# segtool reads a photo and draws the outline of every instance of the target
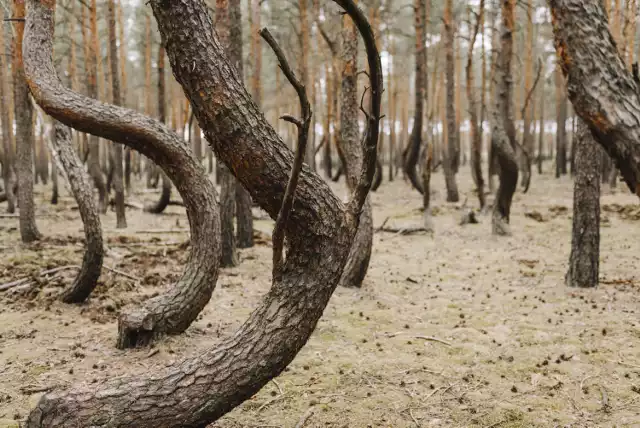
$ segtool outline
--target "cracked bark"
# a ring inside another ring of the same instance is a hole
[[[33,96],[47,114],[82,132],[99,134],[100,137],[127,145],[148,157],[163,169],[176,185],[184,201],[190,226],[192,249],[186,268],[180,280],[164,293],[143,303],[140,307],[126,307],[119,317],[117,346],[121,348],[144,345],[158,335],[181,333],[189,326],[209,300],[217,279],[219,263],[219,218],[217,210],[215,189],[202,170],[185,142],[159,122],[128,109],[103,103],[76,93],[64,87],[56,75],[52,57],[53,14],[56,2],[42,0],[30,2],[24,48],[25,72]],[[206,211],[200,208],[207,205]]]
[[[600,148],[594,140],[588,127],[580,120],[578,126],[578,133],[575,140],[576,144],[575,163],[576,171],[574,185],[572,237],[571,251],[569,262],[569,268],[564,281],[568,286],[577,287],[594,287],[598,285],[599,275],[600,210],[600,172],[603,154]]]
[[[367,197],[375,165],[382,87],[380,61],[371,30],[363,14],[349,0],[334,0],[358,19],[358,28],[364,34],[374,87],[371,103],[370,136],[364,147],[364,168],[351,200],[346,207],[331,191],[327,184],[305,166],[302,171],[287,232],[290,237],[289,248],[281,279],[274,281],[269,293],[236,334],[221,342],[217,348],[172,366],[143,375],[111,379],[99,387],[83,385],[45,395],[30,415],[26,427],[86,426],[153,427],[205,427],[250,397],[287,366],[307,341],[338,283],[358,225],[358,215]],[[230,168],[255,199],[273,218],[277,216],[293,161],[293,155],[266,121],[244,87],[241,78],[231,65],[214,33],[205,3],[201,0],[151,0],[152,5],[176,77],[192,104],[196,117],[219,158]],[[30,0],[28,53],[37,56],[45,47],[50,56],[53,21],[52,0]],[[141,149],[171,172],[179,170],[174,151],[181,152],[184,159],[190,151],[181,144],[170,144],[161,148],[147,133],[130,131],[126,140]],[[112,123],[136,116],[157,132],[165,129],[130,111],[111,107],[101,131],[115,138],[118,129]],[[74,103],[57,104],[37,97],[52,114],[74,107]],[[212,207],[215,201],[205,198],[198,201],[200,207]],[[83,129],[82,122],[72,113],[68,121]],[[37,75],[43,66],[35,60],[30,71]],[[44,95],[42,87],[32,78],[34,92]],[[207,215],[214,210],[202,208],[192,214]],[[43,77],[54,73],[50,60]],[[177,187],[182,190],[188,180],[175,180]],[[192,203],[191,195],[185,192],[185,204]]]

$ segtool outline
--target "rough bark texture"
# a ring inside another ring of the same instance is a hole
[[[602,158],[602,151],[594,140],[588,128],[581,119],[578,128],[578,135],[574,140],[576,144],[574,193],[572,238],[571,253],[569,260],[569,268],[565,278],[566,285],[576,287],[594,287],[598,285],[599,273],[600,211],[600,173]]]
[[[446,81],[446,119],[447,133],[446,148],[444,151],[443,166],[448,202],[459,202],[459,194],[455,175],[459,159],[459,134],[457,125],[455,103],[455,70],[454,47],[455,29],[452,14],[452,0],[445,0],[444,22],[445,73]]]
[[[158,118],[161,123],[166,123],[166,92],[165,73],[164,69],[165,65],[165,48],[161,44],[158,49],[158,57],[157,61],[158,77],[157,87],[158,93]],[[159,214],[163,212],[170,203],[172,186],[171,181],[164,171],[160,171],[160,174],[162,186],[160,198],[156,203],[145,207],[145,211],[155,214]],[[150,167],[154,170],[156,169],[154,165],[150,163]]]
[[[118,106],[123,105],[122,102],[120,82],[119,54],[118,50],[116,32],[116,19],[115,0],[108,0],[108,21],[109,41],[110,63],[111,68],[112,98],[113,104]],[[117,228],[127,228],[125,210],[124,179],[123,164],[123,146],[117,143],[113,143],[111,148],[112,152],[114,166],[113,175],[113,185],[115,193],[115,203]]]
[[[77,203],[84,229],[86,244],[86,248],[80,271],[71,286],[63,292],[61,298],[66,303],[81,303],[87,299],[96,286],[101,273],[104,255],[104,251],[100,217],[94,201],[93,190],[90,179],[72,145],[70,129],[55,120],[53,135],[51,140],[52,152],[56,163],[60,165],[60,170],[64,172],[68,184]]]
[[[236,239],[234,225],[234,221],[236,210],[236,180],[227,167],[220,163],[218,165],[221,188],[220,202],[222,251],[221,256],[221,263],[223,267],[232,267],[237,265],[238,261],[236,253]],[[231,61],[236,67],[241,66],[242,57],[238,58],[233,55],[238,53],[237,49],[232,49],[230,32],[231,28],[231,13],[229,0],[216,0],[215,19],[215,26],[220,42],[227,53]],[[235,3],[239,6],[240,0],[235,0]],[[237,13],[241,13],[238,8]]]
[[[241,182],[236,182],[236,227],[237,239],[236,243],[239,248],[250,248],[254,246],[254,234],[252,207],[253,204],[251,196]],[[243,75],[242,27],[241,5],[239,0],[229,0],[230,12],[230,59],[232,63],[236,68],[241,79]],[[258,105],[261,105],[261,83],[260,79],[261,69],[261,55],[262,51],[258,34],[253,34],[256,38],[258,44],[255,48],[255,54],[254,58],[255,62],[254,75],[254,96]],[[260,1],[255,1],[255,8],[254,25],[257,18],[258,30],[260,22]]]
[[[412,186],[422,194],[425,190],[422,186],[417,174],[416,168],[419,158],[420,150],[422,143],[422,137],[424,117],[424,94],[426,87],[425,77],[426,59],[426,0],[415,0],[414,5],[415,29],[415,101],[413,126],[404,155],[403,169]]]
[[[560,58],[560,64],[567,79],[567,91],[575,111],[588,125],[595,139],[605,150],[614,161],[622,176],[632,192],[640,196],[640,112],[640,100],[638,84],[626,69],[609,30],[605,11],[600,2],[580,0],[548,0],[551,8],[556,48]]]
[[[14,102],[16,125],[16,146],[17,160],[16,164],[18,180],[18,193],[19,223],[22,242],[28,243],[41,239],[35,220],[35,207],[33,195],[33,182],[34,178],[33,169],[33,151],[34,143],[33,120],[33,108],[29,95],[29,89],[25,80],[22,53],[22,42],[24,30],[24,22],[16,22],[14,35],[13,68]],[[14,18],[25,18],[25,0],[14,0]]]
[[[472,32],[467,59],[466,69],[467,83],[466,88],[469,107],[470,134],[471,144],[471,170],[473,179],[476,186],[476,190],[479,201],[480,209],[483,209],[485,205],[484,182],[482,171],[482,137],[480,129],[482,125],[479,121],[478,116],[478,105],[475,92],[476,91],[473,64],[473,53],[475,43],[480,26],[484,18],[484,0],[480,0],[479,11],[474,28]]]
[[[56,76],[52,58],[53,10],[55,3],[50,0],[34,1],[30,2],[24,49],[25,71],[32,94],[44,111],[58,120],[83,132],[93,132],[106,139],[128,145],[148,157],[162,168],[176,185],[185,204],[190,225],[192,251],[184,273],[180,280],[165,293],[146,301],[139,307],[125,308],[119,318],[119,334],[117,346],[122,347],[141,346],[160,334],[177,334],[184,331],[207,303],[215,286],[219,264],[219,218],[217,210],[215,189],[193,156],[190,147],[174,133],[160,123],[136,112],[121,107],[105,104],[78,94],[64,87]]]
[[[496,196],[492,218],[492,232],[497,235],[510,235],[511,233],[508,225],[512,200],[518,181],[518,168],[514,148],[516,144],[515,137],[515,128],[513,120],[513,112],[511,107],[512,93],[512,84],[511,69],[513,42],[513,32],[515,16],[515,0],[502,0],[502,8],[501,48],[496,61],[494,72],[495,105],[492,115],[492,146],[496,154],[499,167],[500,184]]]
[[[342,34],[342,73],[340,119],[340,147],[346,169],[345,174],[348,189],[353,192],[361,174],[363,158],[362,147],[360,140],[358,121],[359,111],[359,103],[357,91],[357,78],[358,66],[357,62],[358,42],[357,30],[350,16],[344,16]],[[373,236],[373,230],[372,209],[369,201],[367,201],[360,216],[360,223],[345,267],[340,282],[340,286],[351,287],[361,287],[369,266],[371,256]]]
[[[13,129],[10,118],[10,91],[8,81],[8,63],[5,46],[5,34],[4,25],[0,30],[0,124],[2,128],[3,160],[2,171],[3,171],[4,193],[7,203],[7,212],[11,214],[15,212],[15,208],[16,198],[14,194],[14,176],[13,172],[14,168]]]
[[[363,174],[350,203],[345,207],[320,177],[303,168],[287,233],[291,237],[289,250],[281,279],[273,282],[271,290],[237,333],[220,343],[218,347],[196,357],[142,376],[115,378],[98,387],[86,385],[44,395],[29,417],[27,427],[100,427],[205,427],[250,397],[288,365],[308,339],[338,283],[358,224],[358,215],[366,199],[374,170],[382,88],[380,61],[371,31],[363,14],[348,0],[334,0],[358,18],[358,27],[366,36],[371,79],[375,82],[371,105],[370,136],[365,147]],[[277,216],[294,157],[268,123],[243,86],[241,78],[228,61],[214,33],[204,0],[151,0],[175,75],[192,104],[196,117],[218,156],[234,173],[260,205],[273,217]],[[174,174],[177,188],[195,190],[180,172],[193,160],[184,144],[176,141],[163,147],[152,137],[173,135],[153,121],[125,109],[109,107],[100,130],[114,140],[119,129],[114,123],[129,127],[125,138]],[[44,45],[50,55],[53,0],[30,0],[28,52],[36,58]],[[34,61],[28,69],[38,99],[51,114],[62,116],[70,108],[77,112],[78,102],[55,103],[44,99],[43,86],[34,84],[42,79],[52,85],[39,70],[51,75],[55,72],[50,64],[43,69],[40,61]],[[201,209],[191,214],[205,216],[214,211],[215,202],[207,197],[198,200]],[[131,119],[141,120],[151,133],[131,129]],[[67,118],[74,126],[87,129],[72,111]],[[90,112],[96,112],[97,104],[78,96]],[[187,205],[195,202],[190,191],[182,195]],[[54,87],[47,94],[54,94],[61,89]],[[206,242],[211,247],[215,240]]]

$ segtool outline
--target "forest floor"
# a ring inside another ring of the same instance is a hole
[[[640,205],[621,185],[614,194],[604,185],[601,248],[601,285],[596,289],[568,289],[563,282],[570,250],[572,187],[570,177],[534,176],[531,192],[514,196],[511,238],[492,237],[489,215],[479,215],[480,224],[458,226],[462,204],[445,204],[441,172],[433,178],[436,234],[375,233],[372,262],[362,290],[338,289],[310,341],[286,371],[251,399],[211,426],[218,427],[325,427],[617,427],[640,426],[640,278],[637,260],[640,249]],[[65,188],[59,206],[48,205],[49,190],[37,185],[38,224],[46,239],[34,245],[20,245],[17,218],[0,218],[0,285],[30,275],[38,278],[38,287],[22,293],[0,292],[0,427],[18,426],[45,389],[63,387],[74,382],[99,383],[114,376],[143,372],[201,353],[235,331],[270,286],[270,221],[257,209],[256,228],[267,234],[254,249],[241,250],[239,267],[222,270],[212,300],[196,322],[181,336],[164,338],[152,349],[120,351],[114,348],[118,308],[158,293],[179,276],[188,254],[187,220],[181,207],[170,207],[168,214],[156,216],[128,210],[129,229],[116,231],[113,211],[102,218],[109,253],[104,264],[130,276],[104,270],[98,287],[86,305],[63,305],[56,297],[75,275],[75,270],[62,270],[45,277],[39,275],[44,270],[79,264],[83,253],[81,221]],[[375,226],[386,220],[389,227],[421,226],[420,195],[399,178],[372,195]],[[459,176],[459,186],[469,207],[477,205],[466,166]],[[129,198],[139,203],[152,200],[158,194],[142,192]]]

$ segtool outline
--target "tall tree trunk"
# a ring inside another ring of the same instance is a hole
[[[9,61],[7,59],[5,39],[5,29],[4,25],[0,29],[0,109],[0,117],[2,129],[3,159],[3,177],[7,207],[7,212],[11,214],[15,212],[15,208],[16,198],[13,191],[15,186],[13,170],[14,170],[13,126],[10,117],[10,112],[11,98],[8,80]]]
[[[389,124],[388,170],[388,178],[390,182],[394,180],[395,174],[395,170],[396,138],[397,106],[397,88],[394,81],[394,73],[396,73],[394,61],[395,60],[396,42],[395,37],[391,35],[392,0],[387,0],[386,7],[387,47],[389,54],[387,78],[388,86],[388,96]]]
[[[405,174],[414,188],[421,193],[430,190],[422,188],[422,184],[418,178],[416,168],[422,143],[422,138],[424,115],[424,93],[425,89],[426,45],[426,0],[414,0],[415,29],[415,95],[415,102],[413,126],[404,154],[404,163],[403,167]]]
[[[334,69],[329,70],[329,65],[325,62],[325,78],[326,82],[325,86],[326,102],[326,108],[324,128],[324,133],[323,158],[322,162],[324,168],[325,176],[330,179],[332,176],[332,158],[331,154],[332,138],[332,117],[334,113],[333,110],[333,93]]]
[[[98,67],[97,66],[97,54],[98,38],[97,33],[96,0],[91,0],[90,6],[82,2],[81,11],[81,26],[85,57],[85,67],[87,94],[90,98],[99,99],[97,80]],[[106,187],[105,180],[100,165],[100,147],[99,138],[95,136],[90,136],[88,144],[88,171],[98,191],[99,202],[98,206],[99,212],[105,213],[107,208],[106,197]],[[86,16],[87,8],[89,8],[89,26],[86,25]],[[91,30],[87,35],[87,28]]]
[[[254,234],[252,207],[253,204],[251,196],[241,183],[237,181],[236,186],[236,206],[237,246],[240,248],[250,248],[254,246]],[[230,16],[231,20],[230,29],[230,49],[232,53],[231,57],[235,63],[237,70],[242,79],[243,74],[242,57],[242,21],[240,0],[230,0]],[[262,50],[258,32],[260,28],[260,10],[261,0],[253,0],[253,12],[248,12],[253,15],[253,30],[252,35],[255,39],[254,55],[253,82],[253,93],[254,99],[258,105],[261,105],[262,92],[261,79]]]
[[[120,106],[123,105],[121,96],[119,56],[116,33],[116,11],[115,0],[108,0],[108,21],[109,43],[111,74],[112,98],[113,104]],[[115,193],[116,218],[117,228],[126,228],[127,224],[125,212],[124,177],[123,168],[123,146],[117,143],[113,143],[111,147],[114,164],[114,177],[113,182]],[[125,42],[121,39],[119,43],[123,44]]]
[[[95,288],[101,273],[104,255],[104,250],[100,218],[94,201],[92,185],[90,179],[85,170],[72,145],[70,129],[55,120],[52,132],[51,144],[56,163],[60,164],[60,170],[64,172],[66,180],[77,203],[84,228],[86,247],[81,268],[72,285],[62,293],[61,299],[66,303],[79,303],[84,302]]]
[[[466,88],[469,107],[469,114],[471,141],[471,170],[473,179],[476,186],[480,209],[483,209],[485,205],[484,186],[484,181],[482,171],[482,136],[480,130],[481,124],[478,119],[478,106],[475,94],[476,93],[473,63],[473,55],[474,47],[478,32],[484,18],[484,0],[480,0],[479,11],[476,20],[475,26],[471,33],[471,40],[467,57],[466,72],[467,88]]]
[[[513,36],[515,17],[515,0],[501,0],[502,15],[501,44],[494,70],[495,107],[492,116],[492,145],[498,159],[500,183],[494,204],[492,219],[492,230],[495,235],[510,235],[509,221],[512,200],[518,181],[518,168],[514,148],[516,144],[512,104],[513,94],[511,70],[511,65],[513,53]]]
[[[358,67],[357,63],[358,41],[357,30],[350,16],[344,16],[342,24],[342,73],[340,119],[340,150],[344,160],[346,182],[350,192],[354,191],[362,170],[363,154],[359,134],[358,118],[359,114],[359,103],[357,91],[357,79]],[[373,237],[373,229],[372,212],[370,203],[367,199],[360,215],[359,227],[356,234],[339,284],[346,287],[361,287],[369,266],[371,254]]]
[[[530,160],[534,154],[535,150],[535,145],[534,136],[531,131],[531,124],[533,121],[534,103],[530,103],[526,106],[526,110],[522,112],[523,128],[522,146],[523,150],[523,156],[520,156],[520,169],[522,173],[521,185],[528,190],[531,178],[531,169]],[[534,28],[533,17],[535,12],[533,4],[533,0],[527,0],[526,9],[527,14],[526,31],[524,85],[524,94],[523,98],[525,103],[527,102],[527,97],[532,90],[534,75]],[[534,99],[532,94],[531,100]]]
[[[221,217],[221,237],[222,241],[221,264],[224,267],[232,267],[237,265],[238,261],[236,247],[236,240],[234,226],[234,219],[236,208],[236,180],[227,167],[221,161],[218,165],[220,170],[219,175],[221,187],[220,205]],[[232,11],[230,9],[230,1],[235,3],[234,7],[239,7],[239,0],[216,0],[215,19],[215,28],[221,44],[226,51],[231,62],[236,67],[242,67],[242,57],[235,56],[238,51],[232,47],[231,34],[231,13],[239,13],[239,9]]]
[[[308,0],[299,0],[299,13],[301,38],[300,71],[301,81],[304,86],[312,91],[312,100],[314,99],[313,90],[310,86],[309,75],[309,55],[311,48],[311,42],[309,18],[309,9]],[[307,144],[306,153],[306,162],[314,172],[316,170],[315,159],[315,144]],[[311,127],[310,143],[314,142],[315,127]],[[315,82],[311,81],[311,85],[315,86]]]
[[[120,41],[118,52],[119,56],[119,60],[121,83],[121,87],[120,89],[122,102],[123,107],[128,105],[128,90],[126,66],[127,62],[124,21],[122,6],[122,0],[117,0],[118,37]],[[131,191],[131,187],[132,153],[130,148],[126,147],[124,149],[124,186],[128,195]]]
[[[219,347],[153,374],[111,379],[98,388],[81,386],[45,395],[28,417],[27,427],[87,426],[107,424],[120,427],[149,426],[164,428],[175,426],[205,427],[250,397],[286,368],[309,338],[336,287],[358,226],[358,216],[366,199],[374,170],[382,90],[382,75],[379,57],[370,28],[358,8],[349,1],[335,0],[358,20],[358,28],[364,33],[374,86],[371,104],[370,135],[366,145],[363,175],[352,200],[345,207],[319,177],[303,166],[287,231],[289,247],[282,275],[274,280],[271,289],[262,302],[236,334],[220,343]],[[220,158],[232,169],[262,207],[274,218],[278,213],[294,156],[279,139],[248,95],[235,71],[231,69],[213,30],[204,1],[176,2],[152,0],[151,4],[156,15],[175,75],[192,103],[197,118]],[[47,110],[84,129],[105,118],[97,129],[107,138],[124,141],[143,150],[157,162],[178,175],[196,162],[182,142],[164,128],[132,111],[98,104],[78,97],[69,105],[69,91],[60,90],[53,73],[51,55],[54,0],[30,0],[29,32],[30,82],[41,103]],[[203,217],[215,210],[215,200],[199,199],[200,210],[195,212]],[[189,180],[175,179],[176,184],[195,193],[201,191]],[[90,116],[95,123],[82,122],[78,109]],[[137,125],[146,125],[150,132],[134,132]],[[191,193],[185,190],[185,203],[194,203]],[[179,67],[179,64],[193,63],[195,67]],[[108,116],[95,114],[101,107]],[[198,259],[201,268],[208,264]]]
[[[563,77],[561,71],[560,66],[557,66],[555,71],[556,81],[557,108],[556,119],[556,179],[567,173],[566,165],[567,161],[566,132],[567,109],[568,109],[566,93],[564,86]]]
[[[33,108],[29,95],[29,89],[26,82],[23,65],[22,46],[24,27],[24,22],[19,21],[15,23],[13,54],[14,103],[16,123],[16,141],[18,188],[19,223],[22,242],[28,243],[41,239],[35,220],[35,208],[33,192],[33,150],[34,144],[33,121]],[[13,0],[13,17],[18,18],[25,18],[25,0]]]
[[[594,140],[588,127],[581,119],[578,125],[578,135],[574,140],[576,144],[576,148],[573,214],[573,220],[571,254],[569,260],[569,268],[565,278],[566,285],[574,287],[594,287],[598,285],[599,277],[600,210],[600,174],[602,155],[602,150]]]
[[[446,150],[444,151],[443,166],[447,195],[447,202],[459,202],[459,194],[455,175],[456,173],[459,156],[459,143],[458,139],[459,135],[456,123],[455,98],[455,69],[454,46],[455,31],[452,13],[452,0],[445,0],[444,19],[443,17],[444,27],[445,69],[446,85],[446,113],[447,131]]]
[[[541,91],[540,100],[539,127],[538,143],[537,166],[539,175],[543,173],[542,166],[544,155],[545,126],[545,97],[546,91],[545,84],[546,80],[543,76],[541,83],[540,93]]]
[[[53,153],[51,157],[52,159],[51,171],[52,191],[52,196],[50,201],[52,205],[58,205],[59,196],[58,177],[57,164],[53,158]]]

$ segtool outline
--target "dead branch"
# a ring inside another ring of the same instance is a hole
[[[525,101],[521,110],[521,117],[524,117],[530,101],[537,85],[541,76],[542,65],[542,61],[541,58],[538,58],[538,64],[536,76],[534,82],[532,86],[529,90],[525,99]]]
[[[273,252],[273,278],[281,277],[283,266],[283,250],[286,226],[292,209],[295,193],[305,156],[312,113],[305,86],[300,82],[291,68],[282,50],[267,28],[263,28],[259,33],[273,50],[279,62],[279,66],[288,80],[297,92],[301,106],[302,116],[301,120],[288,116],[283,116],[282,119],[296,124],[298,131],[298,141],[290,176],[272,234]]]
[[[422,340],[435,342],[443,344],[447,346],[452,346],[452,344],[451,343],[435,337],[429,336],[421,336],[419,335],[414,337],[417,339],[421,339]]]

